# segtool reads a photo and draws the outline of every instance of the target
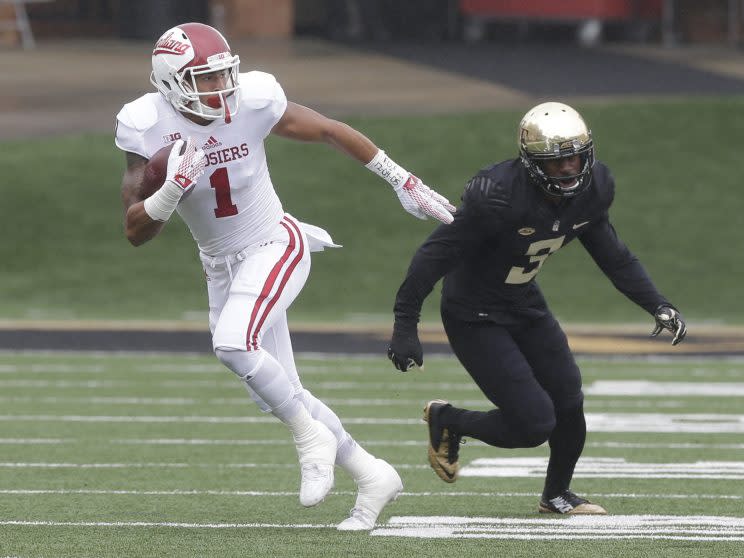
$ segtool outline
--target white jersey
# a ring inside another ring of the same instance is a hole
[[[138,154],[148,159],[165,146],[190,136],[204,151],[208,160],[206,170],[194,186],[179,202],[177,211],[189,228],[201,251],[209,256],[220,256],[235,253],[268,237],[282,218],[284,212],[269,175],[263,141],[287,109],[286,95],[272,74],[254,71],[240,75],[240,105],[229,124],[220,119],[205,125],[196,124],[182,115],[158,92],[149,93],[125,105],[117,116],[116,144],[120,149]]]

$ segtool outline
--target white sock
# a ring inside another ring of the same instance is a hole
[[[305,407],[301,405],[297,405],[297,411],[294,415],[283,422],[286,424],[292,433],[295,441],[300,441],[315,431],[315,422]]]
[[[370,468],[375,461],[375,457],[369,453],[357,443],[355,441],[352,447],[348,448],[343,458],[339,458],[339,453],[337,453],[336,464],[349,473],[354,480],[358,482],[362,478],[370,473]]]
[[[339,451],[350,442],[354,441],[341,423],[341,419],[324,403],[304,388],[298,396],[312,417],[326,425],[336,438],[338,442]]]

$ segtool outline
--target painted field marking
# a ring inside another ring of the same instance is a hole
[[[290,524],[254,523],[196,523],[174,522],[139,522],[135,521],[123,522],[50,521],[1,520],[0,526],[30,526],[53,527],[131,527],[160,528],[205,529],[244,529],[259,528],[282,529],[311,529],[336,528],[336,524]]]
[[[390,536],[416,538],[479,538],[533,540],[558,539],[658,539],[696,541],[744,541],[744,518],[720,516],[574,516],[565,518],[551,519],[432,516],[393,516],[386,524],[371,531],[371,536]],[[126,521],[112,522],[90,521],[16,520],[1,520],[0,525],[5,526],[49,527],[85,527],[102,528],[109,527],[199,529],[253,529],[257,528],[280,529],[333,529],[337,524],[211,523]]]
[[[575,469],[575,478],[692,479],[725,480],[744,480],[744,462],[732,461],[701,461],[689,463],[653,463],[629,462],[621,458],[594,458],[588,457],[580,460]],[[98,469],[197,468],[218,470],[256,468],[267,467],[265,463],[240,462],[234,463],[145,462],[103,462],[85,463],[63,462],[0,462],[0,468],[11,469]],[[547,458],[479,458],[460,469],[460,476],[467,477],[534,478],[543,478],[547,465]],[[425,464],[396,464],[395,467],[402,470],[426,470],[429,466]],[[296,468],[298,464],[292,463],[271,464],[275,468]]]
[[[141,381],[100,379],[94,380],[46,380],[8,379],[0,380],[0,387],[7,388],[41,388],[76,389],[127,388],[146,384],[152,387],[181,389],[186,388],[235,388],[240,386],[240,382],[234,374],[227,372],[209,380],[162,380],[153,382],[146,378]],[[394,387],[402,391],[411,390],[454,393],[452,392],[477,393],[475,385],[469,382],[412,382],[396,382]],[[382,382],[339,381],[330,381],[326,382],[313,382],[313,389],[330,391],[339,390],[370,390],[389,391],[391,383]]]
[[[294,445],[290,438],[274,439],[253,439],[179,438],[123,438],[106,440],[109,443],[119,445],[184,446],[267,446]],[[648,449],[697,450],[701,449],[724,450],[744,450],[744,443],[670,443],[608,442],[589,442],[585,443],[586,448]],[[87,439],[81,438],[0,438],[0,445],[57,445],[87,443]],[[427,442],[424,438],[408,440],[357,440],[363,447],[426,447]],[[468,446],[477,447],[490,447],[479,440],[468,440]],[[541,447],[548,446],[544,443]]]
[[[69,438],[0,438],[0,445],[59,445],[73,443],[77,440]]]
[[[185,423],[208,424],[281,424],[277,419],[271,416],[195,416],[191,415],[181,416],[137,416],[121,415],[117,416],[111,415],[0,415],[0,422],[43,422],[96,423]],[[420,418],[412,419],[358,418],[343,419],[345,424],[373,425],[420,425],[422,422]]]
[[[177,406],[232,405],[245,407],[246,403],[252,403],[247,394],[242,397],[197,398],[193,397],[144,397],[120,396],[0,396],[0,403],[49,404],[94,404],[144,406],[150,405],[167,406]],[[386,406],[402,406],[414,409],[423,408],[425,399],[375,398],[323,398],[324,403],[331,406],[373,407]],[[485,409],[489,408],[487,402],[480,400],[452,400],[452,403],[459,406],[480,408]],[[635,406],[648,407],[658,407],[660,402],[636,402]],[[685,403],[678,401],[673,407],[680,407]],[[629,402],[623,406],[634,406]]]
[[[0,462],[0,469],[97,469],[101,470],[110,469],[166,469],[170,468],[183,469],[194,468],[214,470],[256,469],[269,467],[287,469],[297,469],[299,465],[291,463],[254,463],[250,462],[236,463],[196,463],[174,462],[133,462],[129,463],[123,462],[95,463],[51,462]],[[395,468],[401,470],[428,470],[429,466],[425,464],[396,464]]]
[[[224,496],[247,497],[296,497],[299,493],[295,491],[273,491],[197,490],[192,489],[184,490],[142,490],[110,489],[22,489],[0,489],[0,494],[29,496],[38,495],[89,495],[96,496],[100,495],[171,496]],[[718,494],[658,494],[636,493],[587,493],[586,495],[593,498],[650,499],[695,500],[744,500],[744,495]],[[401,493],[402,497],[471,498],[539,498],[540,492],[478,492],[474,491],[444,492],[431,491],[411,492],[406,491]],[[356,496],[356,491],[341,491],[335,490],[330,493],[339,496]]]
[[[744,433],[744,415],[734,414],[672,414],[650,413],[586,413],[587,430],[594,432],[610,432],[685,433]],[[109,423],[179,423],[202,424],[280,424],[273,416],[216,416],[172,415],[155,416],[107,415],[7,415],[0,415],[0,422]],[[344,419],[344,423],[363,426],[391,425],[420,427],[423,421],[419,418],[389,418],[356,417]]]
[[[628,462],[623,458],[595,458],[590,457],[580,459],[576,466],[574,478],[627,478],[656,479],[665,478],[682,479],[708,479],[721,480],[744,479],[744,462],[736,461],[700,461],[688,463],[660,463]],[[512,478],[535,477],[544,477],[548,459],[540,457],[517,457],[513,458],[482,458],[474,460],[459,471],[462,477],[505,477]]]
[[[744,433],[744,415],[728,414],[713,414],[709,413],[689,414],[635,413],[586,413],[587,429],[592,432],[638,432],[661,433]]]
[[[693,442],[667,443],[619,442],[605,441],[607,442],[587,442],[584,447],[599,448],[658,449],[716,449],[737,450],[744,449],[744,443],[697,443]]]
[[[230,405],[244,407],[249,399],[247,395],[243,397],[196,398],[192,397],[144,397],[122,396],[0,396],[0,403],[18,403],[34,405],[55,404],[84,405],[96,404],[138,406],[197,406],[214,405],[225,406]],[[585,401],[584,408],[593,408],[606,409],[611,408],[674,409],[687,407],[690,401],[679,399],[664,399],[630,400],[626,398],[615,399],[593,400]],[[424,406],[424,399],[376,398],[323,398],[324,403],[332,407],[405,407],[416,409]],[[456,406],[477,410],[490,410],[488,403],[481,399],[464,400],[452,398],[449,402]]]
[[[623,380],[619,381],[601,380],[592,383],[584,389],[585,394],[601,396],[658,397],[688,396],[693,397],[744,397],[744,383],[720,382],[670,382],[636,381]]]
[[[695,541],[744,541],[744,517],[702,516],[627,515],[623,516],[574,516],[544,519],[441,516],[392,516],[385,525],[374,529],[370,534],[374,536],[391,536],[417,538],[471,538],[524,540],[587,539],[661,539]]]

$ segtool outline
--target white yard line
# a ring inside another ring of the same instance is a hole
[[[6,379],[0,380],[0,388],[41,388],[74,389],[126,388],[145,385],[160,388],[171,388],[175,389],[208,387],[215,388],[235,388],[241,385],[236,376],[227,373],[223,375],[217,375],[211,380],[166,380],[153,382],[145,378],[141,381],[100,379],[96,380],[56,380]],[[395,382],[396,390],[404,391],[445,392],[449,393],[454,392],[477,393],[477,388],[470,382],[453,383],[449,382]],[[337,390],[377,390],[383,392],[389,392],[391,384],[387,382],[331,381],[327,382],[313,382],[313,389],[332,391]]]
[[[94,423],[181,423],[214,424],[280,424],[277,419],[271,416],[195,416],[191,415],[179,416],[132,416],[122,415],[118,416],[110,415],[0,415],[0,422],[45,422]],[[349,418],[342,421],[346,424],[369,425],[422,425],[422,419],[362,418]]]
[[[658,433],[724,433],[739,434],[744,433],[744,415],[703,413],[695,414],[627,413],[586,413],[587,428],[591,432],[616,432],[628,433],[635,432]],[[119,415],[45,415],[27,414],[9,415],[0,415],[0,422],[109,423],[152,423],[229,424],[278,424],[275,418],[268,416],[203,416],[185,415],[141,416]],[[355,417],[343,419],[345,424],[375,426],[379,425],[412,426],[420,427],[422,423],[421,418],[393,418]]]
[[[370,535],[421,538],[471,538],[525,540],[565,540],[588,539],[598,540],[633,539],[660,539],[694,541],[744,541],[744,517],[708,516],[678,516],[629,515],[625,516],[574,516],[559,518],[513,518],[436,516],[432,517],[410,516],[394,516],[384,525],[373,530]]]
[[[639,397],[677,397],[681,396],[692,397],[744,397],[744,383],[735,382],[664,382],[620,380],[616,381],[606,380],[600,380],[585,386],[584,391],[586,395],[620,397],[618,396]]]
[[[190,397],[149,397],[113,396],[0,396],[0,403],[47,404],[81,404],[86,405],[95,404],[139,406],[197,406],[216,405],[221,406],[232,405],[242,407],[252,402],[247,394],[243,397],[198,398]],[[606,399],[585,401],[585,408],[611,409],[609,408],[675,409],[689,406],[689,401],[679,399],[675,400],[666,398],[662,400],[656,398],[648,400]],[[332,407],[404,407],[415,409],[424,406],[425,398],[410,399],[364,398],[323,398],[323,402]],[[486,410],[492,408],[484,399],[474,399],[466,400],[450,398],[450,403],[456,406],[477,410]]]
[[[671,479],[744,480],[744,461],[701,461],[682,463],[629,462],[621,458],[583,457],[577,464],[574,477],[578,479],[594,478]],[[158,462],[45,462],[41,461],[27,462],[0,462],[0,469],[175,469],[187,469],[194,468],[218,470],[243,469],[258,469],[270,466],[265,463],[246,462],[224,463]],[[478,458],[461,467],[460,473],[462,477],[510,478],[543,478],[547,465],[547,458],[539,457],[515,457],[511,458]],[[394,464],[399,470],[425,470],[430,467],[425,463],[411,464]],[[298,468],[295,463],[270,464],[272,468],[292,469]]]
[[[394,516],[385,524],[374,529],[370,534],[374,536],[390,536],[416,538],[471,538],[525,540],[575,540],[580,539],[597,540],[642,539],[700,541],[744,541],[744,518],[720,516],[642,516],[578,516],[552,519],[471,517]],[[336,524],[288,523],[214,523],[127,521],[66,521],[44,520],[1,520],[0,525],[5,526],[45,527],[140,528],[209,529],[334,529]]]
[[[267,439],[171,438],[131,438],[110,439],[105,442],[118,445],[187,446],[237,446],[292,445],[290,438]],[[585,443],[586,448],[639,449],[660,449],[693,450],[707,449],[718,450],[744,450],[744,443],[675,443],[653,442],[649,443],[637,442],[589,442]],[[0,438],[0,445],[55,445],[89,443],[85,438]],[[398,440],[371,439],[358,441],[362,446],[391,447],[425,447],[427,442],[424,436],[418,439]],[[477,440],[468,440],[466,444],[470,447],[488,448],[488,445]]]
[[[658,442],[652,443],[630,442],[614,442],[608,441],[606,442],[587,442],[584,447],[600,448],[637,449],[716,449],[737,450],[744,449],[744,443],[695,443],[691,442],[687,443],[666,443]]]
[[[64,444],[75,443],[77,439],[67,438],[0,438],[0,445],[60,445]]]
[[[598,478],[675,479],[744,480],[744,461],[700,461],[684,463],[631,462],[621,458],[583,457],[578,463],[575,470],[575,478]],[[460,476],[467,477],[543,478],[549,460],[542,457],[515,457],[511,458],[477,458],[460,469]]]
[[[169,522],[125,521],[119,522],[53,521],[27,521],[1,520],[0,525],[7,526],[32,526],[55,527],[128,527],[163,528],[202,529],[245,529],[258,528],[281,529],[309,529],[336,528],[336,524],[300,524],[244,523],[199,523]]]
[[[169,496],[223,496],[246,497],[294,497],[298,496],[298,491],[245,491],[223,490],[158,490],[70,489],[0,489],[0,494],[29,496],[38,495],[89,495],[96,496],[100,495]],[[704,500],[744,500],[744,496],[740,495],[710,494],[672,494],[618,493],[585,493],[588,497],[596,498],[643,499]],[[474,491],[446,492],[429,491],[415,492],[403,491],[401,497],[471,498],[475,497],[486,498],[536,498],[540,497],[540,492],[480,492]],[[356,491],[340,491],[334,490],[331,494],[345,496],[356,495]]]

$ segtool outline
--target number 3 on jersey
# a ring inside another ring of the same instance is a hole
[[[238,208],[232,201],[231,197],[230,186],[227,168],[223,167],[217,169],[209,176],[210,186],[215,192],[217,206],[214,210],[216,218],[228,217],[238,214]]]
[[[557,238],[538,241],[530,244],[525,255],[530,257],[530,264],[538,263],[535,267],[529,271],[522,267],[512,267],[505,281],[508,284],[521,284],[526,283],[532,279],[538,272],[549,255],[556,251],[562,246],[565,236],[564,235]]]

